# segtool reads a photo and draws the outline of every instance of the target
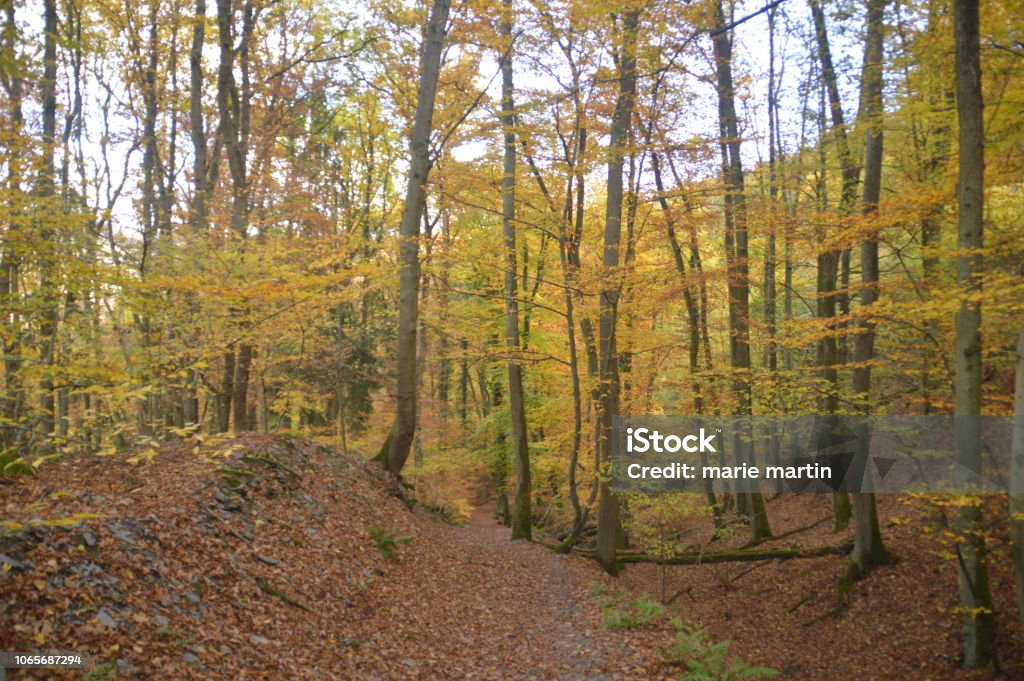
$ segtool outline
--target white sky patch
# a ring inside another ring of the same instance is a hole
[[[86,54],[83,90],[83,169],[71,168],[72,183],[84,172],[88,201],[102,211],[108,208],[109,185],[115,189],[123,183],[123,192],[110,208],[116,231],[129,236],[140,233],[136,205],[139,193],[141,154],[137,145],[141,122],[125,111],[129,100],[137,112],[142,103],[131,100],[123,77],[131,59],[120,35],[114,44],[98,53]],[[767,157],[766,144],[767,127],[768,17],[763,13],[735,29],[735,72],[743,138],[743,159],[748,169]],[[813,62],[814,46],[803,42],[811,35],[809,13],[804,0],[789,0],[778,7],[776,26],[776,60],[783,145],[791,152],[799,145],[803,103],[799,86],[808,79],[807,65]],[[698,82],[697,75],[707,81],[710,61],[702,59],[676,65],[693,71],[684,76],[694,95],[686,111],[678,112],[671,135],[675,140],[702,139],[714,143],[718,127],[714,88],[710,82]],[[861,55],[859,30],[849,31],[847,26],[860,26],[859,15],[841,24],[830,20],[829,34],[848,121],[854,120]],[[564,60],[556,44],[535,55],[553,73],[545,73],[526,59],[516,59],[514,66],[518,107],[564,90],[556,77],[566,79]],[[38,70],[42,46],[42,2],[28,0],[18,8],[21,55]],[[500,100],[501,79],[496,56],[486,56],[481,62],[474,86],[487,88],[487,96],[480,106],[484,112],[493,111]],[[176,185],[181,196],[190,194],[188,175],[192,163],[186,111],[179,111]],[[492,139],[472,139],[450,149],[453,159],[463,162],[478,160],[502,140],[496,133]],[[207,77],[207,112],[215,110],[212,103],[218,49],[213,41],[212,8],[208,8],[210,27],[204,52],[204,70]],[[184,21],[178,37],[178,97],[187,97],[188,75],[189,22]],[[58,133],[63,128],[63,117],[68,107],[69,58],[63,54],[60,59]],[[110,89],[108,151],[110,178],[103,174],[101,139],[104,135],[102,106]],[[38,126],[38,106],[30,88],[24,104],[30,127]],[[762,7],[762,0],[749,0],[736,6],[735,16],[742,17]],[[335,6],[367,18],[367,8],[359,3],[338,0]],[[217,116],[207,117],[207,134],[212,138]],[[701,36],[699,49],[708,54],[710,40]],[[813,91],[807,102],[808,108],[817,109],[817,95]],[[805,139],[813,142],[818,132],[809,128]],[[101,23],[101,40],[112,38]],[[690,175],[698,176],[710,170],[693,168]],[[270,30],[271,39],[280,43],[279,31]],[[161,125],[166,133],[167,116],[162,114]],[[607,144],[606,139],[595,139],[595,144]],[[99,20],[86,16],[87,23]]]

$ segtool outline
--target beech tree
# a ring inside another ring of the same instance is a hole
[[[1011,535],[1013,543],[1013,561],[1018,613],[1024,626],[1024,325],[1023,323],[1016,347],[1014,414],[1011,457],[1011,475],[1009,504]]]
[[[954,0],[957,107],[959,126],[958,229],[957,280],[961,302],[956,319],[955,360],[956,450],[960,470],[977,471],[981,466],[981,305],[972,295],[980,290],[980,277],[983,260],[979,251],[983,247],[985,143],[981,78],[979,24],[979,3],[975,0]],[[956,525],[960,537],[956,548],[961,602],[964,608],[964,667],[973,668],[988,665],[995,653],[995,619],[986,563],[985,538],[980,529],[982,518],[980,503],[976,501],[961,505]]]
[[[817,257],[817,289],[816,315],[828,324],[818,344],[817,358],[824,384],[818,410],[821,414],[830,415],[837,413],[839,402],[839,371],[840,357],[838,337],[840,330],[836,320],[839,285],[838,272],[841,255],[840,250],[826,246]],[[821,70],[822,86],[827,94],[828,110],[832,126],[830,132],[838,157],[842,182],[841,196],[837,213],[841,217],[850,215],[855,208],[859,171],[849,146],[844,116],[823,8],[817,0],[809,0]],[[852,511],[848,495],[842,490],[833,496],[834,527],[838,530],[848,526]],[[827,237],[822,231],[820,237]]]
[[[503,54],[501,58],[502,84],[502,122],[504,130],[504,151],[502,185],[502,227],[505,252],[505,333],[506,349],[509,354],[507,361],[509,402],[513,448],[517,479],[512,519],[512,539],[531,539],[532,530],[530,465],[525,416],[522,367],[516,355],[520,350],[520,337],[515,194],[517,163],[512,59],[514,48],[512,32],[513,16],[512,0],[504,0],[503,13],[500,25]]]
[[[736,402],[736,414],[744,418],[752,413],[752,390],[750,382],[751,358],[749,331],[750,316],[749,299],[749,260],[748,231],[744,181],[732,69],[732,42],[722,2],[716,4],[716,22],[712,36],[714,47],[718,93],[718,107],[723,175],[725,186],[724,204],[725,242],[729,299],[729,336],[730,358],[733,371],[733,390]],[[760,491],[751,487],[744,479],[736,482],[739,512],[749,515],[754,542],[771,536],[764,500]],[[731,443],[737,465],[751,462],[751,437],[738,436]]]
[[[862,215],[868,219],[877,212],[880,199],[883,152],[883,131],[881,125],[883,110],[883,93],[882,65],[884,36],[883,27],[885,0],[871,0],[867,5],[867,24],[862,82],[861,118],[865,128],[864,177],[862,199]],[[863,575],[887,559],[879,526],[876,501],[873,493],[854,494],[853,503],[855,526],[852,562],[858,575]],[[874,358],[875,322],[869,318],[862,322],[862,328],[856,338],[854,351],[853,390],[855,395],[864,402],[862,413],[870,413],[871,365]],[[861,303],[867,315],[878,296],[879,272],[878,235],[876,231],[868,235],[860,247],[861,283]],[[858,457],[865,463],[863,475],[873,475],[866,462],[871,432],[864,426],[858,436],[858,444],[863,448]]]
[[[410,153],[407,187],[400,225],[400,292],[398,329],[396,406],[394,426],[387,457],[387,469],[396,476],[400,473],[408,457],[416,429],[417,399],[417,335],[420,276],[419,251],[420,223],[426,200],[426,184],[432,163],[430,146],[436,91],[450,4],[449,0],[435,0],[432,5],[420,58],[420,73],[415,117],[409,143]]]
[[[627,151],[626,147],[636,96],[636,48],[641,9],[628,7],[621,17],[621,43],[617,52],[618,90],[611,128],[607,179],[603,259],[603,280],[600,298],[599,351],[599,372],[598,441],[599,463],[603,468],[611,465],[613,420],[618,414],[620,388],[616,336],[619,297],[622,285],[620,268],[622,239],[623,167]],[[618,569],[616,553],[620,534],[619,500],[603,476],[599,490],[597,558],[606,571],[615,575]]]

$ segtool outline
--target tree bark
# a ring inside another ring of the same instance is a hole
[[[161,208],[157,202],[158,166],[158,142],[156,134],[158,111],[157,72],[159,64],[158,24],[157,17],[158,6],[154,0],[149,1],[149,34],[144,63],[141,54],[138,62],[142,80],[141,89],[143,104],[143,122],[142,145],[143,149],[142,210],[142,251],[139,270],[144,277],[157,251],[158,226],[161,221]],[[141,49],[141,37],[135,45]],[[148,339],[143,338],[142,342],[144,346],[148,343]]]
[[[230,173],[232,194],[231,209],[231,229],[243,245],[248,236],[251,199],[251,187],[248,175],[248,152],[250,133],[250,115],[251,95],[249,51],[254,33],[256,14],[251,0],[247,0],[242,8],[242,25],[238,51],[238,58],[241,84],[237,83],[234,75],[235,53],[233,35],[234,15],[233,0],[217,0],[219,51],[218,86],[217,95],[220,129]],[[249,365],[255,350],[246,339],[238,344],[237,357],[232,360],[234,374],[232,378],[231,395],[225,398],[232,402],[235,419],[234,430],[247,430],[248,414],[248,389]],[[235,309],[231,311],[234,317],[243,317],[246,309]],[[225,372],[230,371],[226,363]]]
[[[622,18],[622,41],[618,56],[618,94],[610,132],[603,262],[603,280],[600,298],[599,359],[598,449],[600,466],[605,469],[611,465],[613,417],[617,416],[619,392],[618,357],[616,347],[617,306],[622,284],[619,273],[623,192],[623,167],[636,92],[636,45],[640,10],[626,11]],[[599,487],[599,499],[596,556],[598,561],[608,573],[617,574],[619,568],[616,553],[620,531],[619,500],[612,490],[606,474],[602,471]]]
[[[505,258],[505,341],[507,357],[508,388],[512,441],[516,474],[516,485],[512,518],[512,539],[532,539],[532,531],[530,466],[525,413],[523,383],[523,368],[517,355],[521,351],[518,300],[517,247],[515,197],[517,165],[512,58],[513,50],[512,24],[514,15],[511,0],[503,0],[503,15],[499,29],[503,53],[500,64],[502,76],[502,124],[504,131],[504,148],[502,190],[502,224]]]
[[[417,423],[417,332],[419,305],[419,223],[426,199],[426,184],[431,166],[429,147],[438,77],[450,4],[450,0],[433,0],[421,54],[417,106],[410,143],[410,160],[405,202],[399,229],[400,237],[399,255],[400,267],[399,321],[398,325],[396,411],[391,444],[387,459],[387,468],[394,476],[399,474],[408,458]]]
[[[857,186],[859,179],[859,171],[850,150],[835,70],[833,64],[824,13],[818,0],[809,0],[814,27],[823,84],[828,97],[828,109],[832,124],[831,133],[839,161],[842,182],[841,196],[838,211],[840,216],[847,216],[853,212],[857,199]],[[818,255],[817,296],[816,315],[829,324],[818,345],[817,361],[826,386],[818,410],[824,414],[834,414],[838,410],[839,370],[840,359],[838,336],[839,330],[836,323],[837,300],[841,293],[838,286],[838,269],[842,252],[832,249]],[[844,491],[833,495],[834,526],[837,531],[847,527],[852,513],[849,497]]]
[[[718,108],[725,187],[724,208],[726,227],[725,241],[729,298],[730,356],[733,373],[733,392],[736,402],[736,413],[744,418],[752,414],[752,393],[750,381],[751,359],[749,336],[749,264],[748,233],[743,174],[732,68],[732,34],[726,28],[725,12],[721,1],[715,5],[717,30],[713,38],[718,94]],[[737,501],[740,512],[749,515],[753,540],[758,541],[771,535],[763,495],[745,481],[737,481]],[[750,446],[751,438],[736,437],[731,445],[738,465],[749,462],[752,451]]]
[[[694,409],[694,413],[699,415],[703,413],[703,398],[701,389],[699,359],[700,337],[699,312],[693,288],[687,280],[686,262],[677,237],[675,216],[665,195],[659,153],[652,152],[652,167],[659,204],[665,216],[666,230],[676,269],[684,283],[683,295],[688,319],[689,343],[688,354]],[[722,513],[710,479],[704,479],[705,497],[713,516],[715,527],[721,527]]]
[[[235,352],[233,347],[229,347],[223,354],[223,372],[221,388],[216,401],[216,432],[220,433],[228,431],[230,426],[231,408],[234,396]]]
[[[961,301],[956,319],[955,398],[957,462],[962,470],[979,471],[981,466],[981,441],[980,424],[981,402],[981,308],[975,297],[980,293],[983,259],[979,252],[983,245],[984,191],[984,128],[981,79],[979,27],[979,4],[977,0],[954,0],[954,26],[956,53],[956,79],[959,128],[958,238],[957,279]],[[966,504],[959,510],[957,521],[960,598],[964,611],[964,668],[983,667],[990,663],[995,653],[995,621],[986,563],[981,507],[977,504]]]
[[[43,75],[41,91],[42,117],[42,165],[38,183],[38,194],[44,201],[40,239],[47,250],[41,254],[39,291],[40,295],[39,346],[40,363],[43,369],[40,381],[40,406],[41,416],[39,431],[46,436],[52,435],[55,427],[55,397],[53,376],[59,315],[58,294],[53,277],[55,255],[52,241],[53,233],[48,224],[50,217],[44,213],[52,213],[56,208],[50,200],[54,197],[55,187],[56,99],[58,14],[55,0],[44,0],[44,22]]]
[[[252,425],[249,420],[248,403],[247,397],[250,379],[250,368],[254,350],[250,344],[241,344],[238,349],[234,370],[232,405],[234,426],[234,431],[240,432],[252,429]]]
[[[208,185],[207,148],[202,99],[204,82],[202,66],[202,57],[205,35],[206,11],[206,0],[196,0],[195,4],[191,47],[189,55],[190,69],[190,133],[193,149],[193,179],[192,222],[194,230],[198,233],[205,230],[207,216],[207,189]]]
[[[1018,611],[1024,627],[1024,324],[1022,324],[1017,344],[1013,432],[1011,454],[1011,491],[1009,501],[1011,537],[1013,543],[1012,550]]]
[[[7,164],[8,169],[7,186],[10,217],[9,234],[21,229],[22,203],[22,167],[19,148],[16,144],[21,138],[24,119],[22,107],[22,80],[16,65],[16,45],[18,34],[15,0],[3,0],[4,25],[0,43],[0,75],[8,99],[7,104],[11,135],[9,145],[11,152]],[[4,315],[4,373],[3,416],[6,424],[16,423],[22,408],[23,390],[20,376],[21,332],[21,316],[15,312],[19,296],[19,277],[22,255],[14,247],[10,238],[3,245],[3,254],[0,258],[0,307],[11,312]],[[5,450],[21,439],[21,430],[4,425],[0,446]]]
[[[861,109],[866,131],[862,216],[870,219],[877,211],[880,198],[883,152],[883,86],[884,12],[886,0],[867,0],[867,25],[863,74],[861,86]],[[885,562],[888,558],[881,536],[874,493],[861,493],[853,495],[853,505],[855,525],[853,553],[851,559],[856,578],[865,575],[873,568]],[[875,324],[869,316],[862,323],[854,348],[853,390],[864,414],[872,413],[870,397],[872,363],[874,359]],[[861,276],[861,307],[870,309],[879,296],[878,229],[874,228],[860,246]],[[863,424],[857,441],[862,450],[857,460],[867,462],[870,433],[868,424]],[[870,467],[865,465],[863,474],[866,481],[871,474]]]
[[[775,24],[777,8],[773,7],[768,11],[769,45],[768,101],[767,103],[768,123],[769,180],[768,232],[763,261],[763,279],[764,319],[766,340],[765,363],[769,374],[768,391],[766,402],[768,412],[772,415],[769,432],[766,460],[770,465],[778,465],[780,457],[781,437],[774,416],[778,414],[781,403],[779,396],[777,330],[777,239],[779,198],[777,144],[778,135],[778,108],[775,69]],[[777,494],[784,490],[779,480],[771,491]]]

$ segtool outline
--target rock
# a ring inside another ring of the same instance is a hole
[[[31,564],[28,560],[19,560],[5,554],[0,553],[0,565],[7,565],[14,570],[26,571],[30,568]]]
[[[242,509],[242,503],[239,499],[230,497],[219,488],[215,487],[213,495],[215,500],[226,510],[231,511],[236,511]]]
[[[97,621],[102,625],[110,629],[117,629],[117,623],[113,616],[107,608],[101,608],[97,615]]]
[[[114,532],[115,537],[121,541],[131,546],[135,546],[137,542],[136,542],[135,538],[131,532],[125,529],[119,529]]]
[[[103,573],[101,565],[91,562],[73,564],[69,569],[73,572],[89,578],[97,577]]]
[[[274,557],[261,555],[262,554],[255,554],[255,557],[260,561],[268,565],[275,566],[279,565],[280,561]]]
[[[182,655],[182,660],[188,664],[193,665],[198,664],[199,660],[198,656],[190,652],[187,652]]]
[[[253,643],[257,645],[266,645],[272,642],[268,639],[259,635],[254,634],[249,636],[249,640]]]

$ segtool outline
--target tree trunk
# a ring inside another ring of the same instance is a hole
[[[770,465],[779,465],[781,445],[781,435],[774,417],[779,411],[781,404],[779,397],[777,331],[777,240],[779,195],[778,180],[778,163],[776,141],[778,137],[778,108],[775,69],[775,29],[776,7],[768,11],[769,42],[768,117],[769,180],[768,232],[764,255],[763,280],[764,318],[766,341],[765,363],[769,374],[767,402],[767,412],[773,416],[769,428],[766,462]],[[782,481],[777,481],[772,491],[777,494],[783,491]]]
[[[1013,430],[1011,456],[1011,491],[1009,501],[1011,537],[1013,543],[1012,550],[1018,610],[1022,626],[1024,626],[1024,324],[1022,324],[1017,343],[1017,348]]]
[[[396,411],[391,445],[386,466],[394,476],[400,473],[409,455],[416,428],[417,414],[417,333],[419,302],[419,223],[426,199],[426,184],[431,165],[430,148],[434,103],[446,27],[451,0],[433,0],[421,54],[417,106],[410,143],[410,161],[405,201],[400,226],[400,283],[397,363]]]
[[[218,76],[218,109],[220,116],[220,128],[230,172],[232,193],[231,210],[231,228],[244,247],[248,234],[252,192],[248,170],[248,153],[250,133],[250,115],[251,95],[249,51],[253,37],[256,13],[251,1],[247,0],[243,6],[241,36],[237,50],[241,83],[236,82],[234,74],[235,51],[233,37],[233,15],[232,0],[217,0],[220,56]],[[236,356],[233,361],[229,400],[234,416],[233,430],[239,432],[249,429],[248,392],[250,363],[255,351],[250,342],[244,340],[239,343]],[[248,305],[231,310],[232,316],[244,319]],[[238,325],[245,337],[245,322],[239,320]],[[225,371],[229,369],[226,362]]]
[[[223,354],[223,372],[221,390],[217,396],[216,423],[217,433],[227,432],[230,426],[231,406],[234,394],[235,356],[234,348],[228,348]]]
[[[202,65],[202,56],[205,34],[206,0],[196,0],[195,4],[191,50],[189,54],[190,68],[190,133],[193,149],[193,179],[192,222],[196,232],[202,232],[206,226],[207,208],[207,141],[205,132],[202,99],[204,84]]]
[[[823,84],[828,96],[828,107],[832,124],[831,132],[839,160],[842,183],[841,196],[838,211],[841,216],[851,215],[856,203],[859,172],[849,147],[837,79],[833,65],[824,13],[818,0],[809,0],[814,27]],[[817,299],[816,316],[827,321],[828,327],[818,345],[817,361],[826,386],[818,409],[824,414],[834,414],[838,410],[839,370],[840,359],[836,315],[837,299],[840,293],[837,280],[841,251],[829,250],[818,255]],[[849,497],[845,492],[838,492],[833,497],[834,526],[837,531],[847,527],[852,513]]]
[[[667,237],[672,251],[675,265],[684,285],[683,294],[688,320],[689,342],[688,357],[694,408],[694,413],[700,416],[703,412],[703,398],[701,390],[699,359],[700,337],[699,312],[693,288],[687,280],[686,264],[681,247],[677,238],[675,217],[665,195],[659,153],[652,152],[652,167],[659,204],[665,216]],[[710,479],[704,479],[705,498],[712,512],[715,527],[721,526],[722,513]]]
[[[866,131],[864,181],[862,200],[862,215],[870,219],[877,211],[880,198],[883,151],[883,86],[884,12],[886,0],[868,0],[864,66],[861,87],[861,109]],[[880,533],[875,496],[870,493],[860,493],[853,496],[855,528],[853,552],[851,558],[856,577],[866,575],[872,568],[885,562],[888,557]],[[864,415],[873,412],[870,397],[872,363],[874,359],[875,324],[869,317],[862,321],[854,349],[853,391]],[[879,292],[878,230],[874,228],[860,246],[861,274],[861,307],[869,309],[876,302]],[[864,425],[857,442],[863,448],[857,460],[867,462],[870,430]],[[866,481],[871,474],[870,467],[865,465],[863,474]]]
[[[461,339],[459,344],[460,350],[460,368],[459,391],[459,408],[460,424],[464,429],[467,425],[468,407],[468,393],[470,385],[470,375],[467,356],[468,344],[467,340]]]
[[[503,15],[499,29],[501,37],[502,108],[502,124],[504,131],[504,153],[502,187],[502,224],[505,255],[505,342],[507,354],[508,390],[513,451],[516,474],[516,485],[512,518],[512,539],[532,539],[532,531],[530,466],[525,414],[522,366],[517,355],[520,351],[519,311],[518,306],[517,242],[515,210],[516,166],[517,168],[512,60],[513,46],[512,29],[513,13],[511,0],[503,0]]]
[[[984,191],[984,130],[979,37],[979,4],[977,0],[954,0],[957,104],[959,124],[959,200],[957,278],[962,303],[956,318],[955,391],[957,461],[961,470],[978,471],[981,466],[981,309],[976,297],[980,292],[983,261],[979,251],[983,245]],[[966,504],[958,512],[957,533],[960,537],[957,549],[961,603],[966,612],[964,622],[964,667],[971,668],[986,666],[993,658],[995,651],[995,624],[992,599],[987,572],[981,508],[979,504]]]
[[[254,352],[253,347],[249,344],[240,344],[234,369],[232,407],[235,432],[249,431],[253,426],[249,421],[248,403],[247,399],[250,379],[250,367]]]
[[[2,81],[7,97],[10,135],[9,146],[12,151],[7,162],[8,174],[7,183],[10,229],[21,225],[22,205],[22,168],[19,148],[15,145],[21,138],[24,119],[22,107],[22,81],[16,65],[16,45],[18,34],[15,0],[4,0],[4,31],[0,37],[0,72],[3,76]],[[19,301],[19,276],[21,257],[8,239],[3,246],[3,254],[0,260],[0,308],[11,311],[3,316],[4,389],[2,414],[5,424],[17,423],[22,406],[23,392],[20,375],[21,333],[21,316],[15,312]],[[0,441],[0,448],[5,450],[21,439],[21,431],[5,426]]]
[[[725,188],[724,207],[726,230],[725,240],[729,297],[730,356],[733,373],[733,391],[736,401],[736,413],[743,418],[752,414],[752,395],[750,380],[751,359],[749,337],[749,262],[747,222],[743,175],[732,69],[732,34],[725,29],[726,23],[723,7],[720,1],[715,5],[717,30],[713,38],[718,92],[718,107]],[[749,515],[753,540],[757,542],[771,535],[762,493],[745,481],[737,481],[737,499],[739,511]],[[750,438],[736,437],[731,445],[738,466],[751,461]]]
[[[140,272],[144,277],[148,272],[157,249],[158,226],[161,221],[161,209],[157,202],[158,160],[157,119],[158,115],[157,86],[157,70],[159,65],[157,4],[151,0],[149,4],[149,36],[144,63],[139,55],[139,65],[142,72],[143,127],[142,142],[143,152],[142,207],[142,251],[140,265]],[[144,347],[148,344],[148,339],[143,338],[141,342]]]
[[[565,162],[568,169],[564,202],[559,214],[548,189],[539,170],[528,153],[526,158],[540,190],[547,201],[558,226],[559,257],[562,275],[562,285],[565,304],[565,320],[572,392],[573,428],[572,443],[567,468],[567,483],[569,499],[574,512],[573,527],[559,548],[564,551],[575,545],[586,523],[590,508],[597,495],[593,494],[585,506],[579,499],[577,475],[582,438],[583,421],[581,376],[576,334],[576,306],[579,295],[577,270],[572,260],[572,250],[578,242],[579,233],[573,231],[574,199],[574,185],[579,177],[585,151],[586,132],[582,125],[582,113],[576,100],[577,109],[571,138],[572,143],[565,146]],[[578,72],[574,72],[573,93],[578,85]]]
[[[41,273],[39,287],[41,303],[39,329],[40,337],[39,352],[42,375],[40,379],[40,402],[41,420],[39,429],[42,434],[48,436],[53,434],[56,420],[53,376],[59,315],[58,294],[53,277],[56,254],[48,249],[54,249],[52,229],[46,224],[50,218],[44,214],[42,218],[43,224],[39,236],[47,251],[42,254],[40,267]],[[43,161],[38,183],[38,195],[44,199],[44,213],[54,211],[56,207],[49,201],[54,195],[55,172],[54,157],[56,138],[57,39],[58,23],[58,14],[55,0],[44,0],[44,22],[43,75],[41,92],[42,116],[42,149]]]
[[[622,16],[622,42],[618,57],[618,75],[619,89],[610,132],[605,229],[604,240],[602,292],[600,298],[599,349],[599,372],[598,439],[596,444],[602,469],[610,468],[611,462],[613,417],[617,416],[619,392],[618,360],[616,346],[617,305],[622,285],[619,272],[623,191],[623,164],[636,93],[636,46],[639,10],[630,10]],[[619,501],[611,489],[606,473],[602,470],[599,486],[599,497],[596,559],[608,573],[616,574],[618,570],[616,551],[620,532]]]

